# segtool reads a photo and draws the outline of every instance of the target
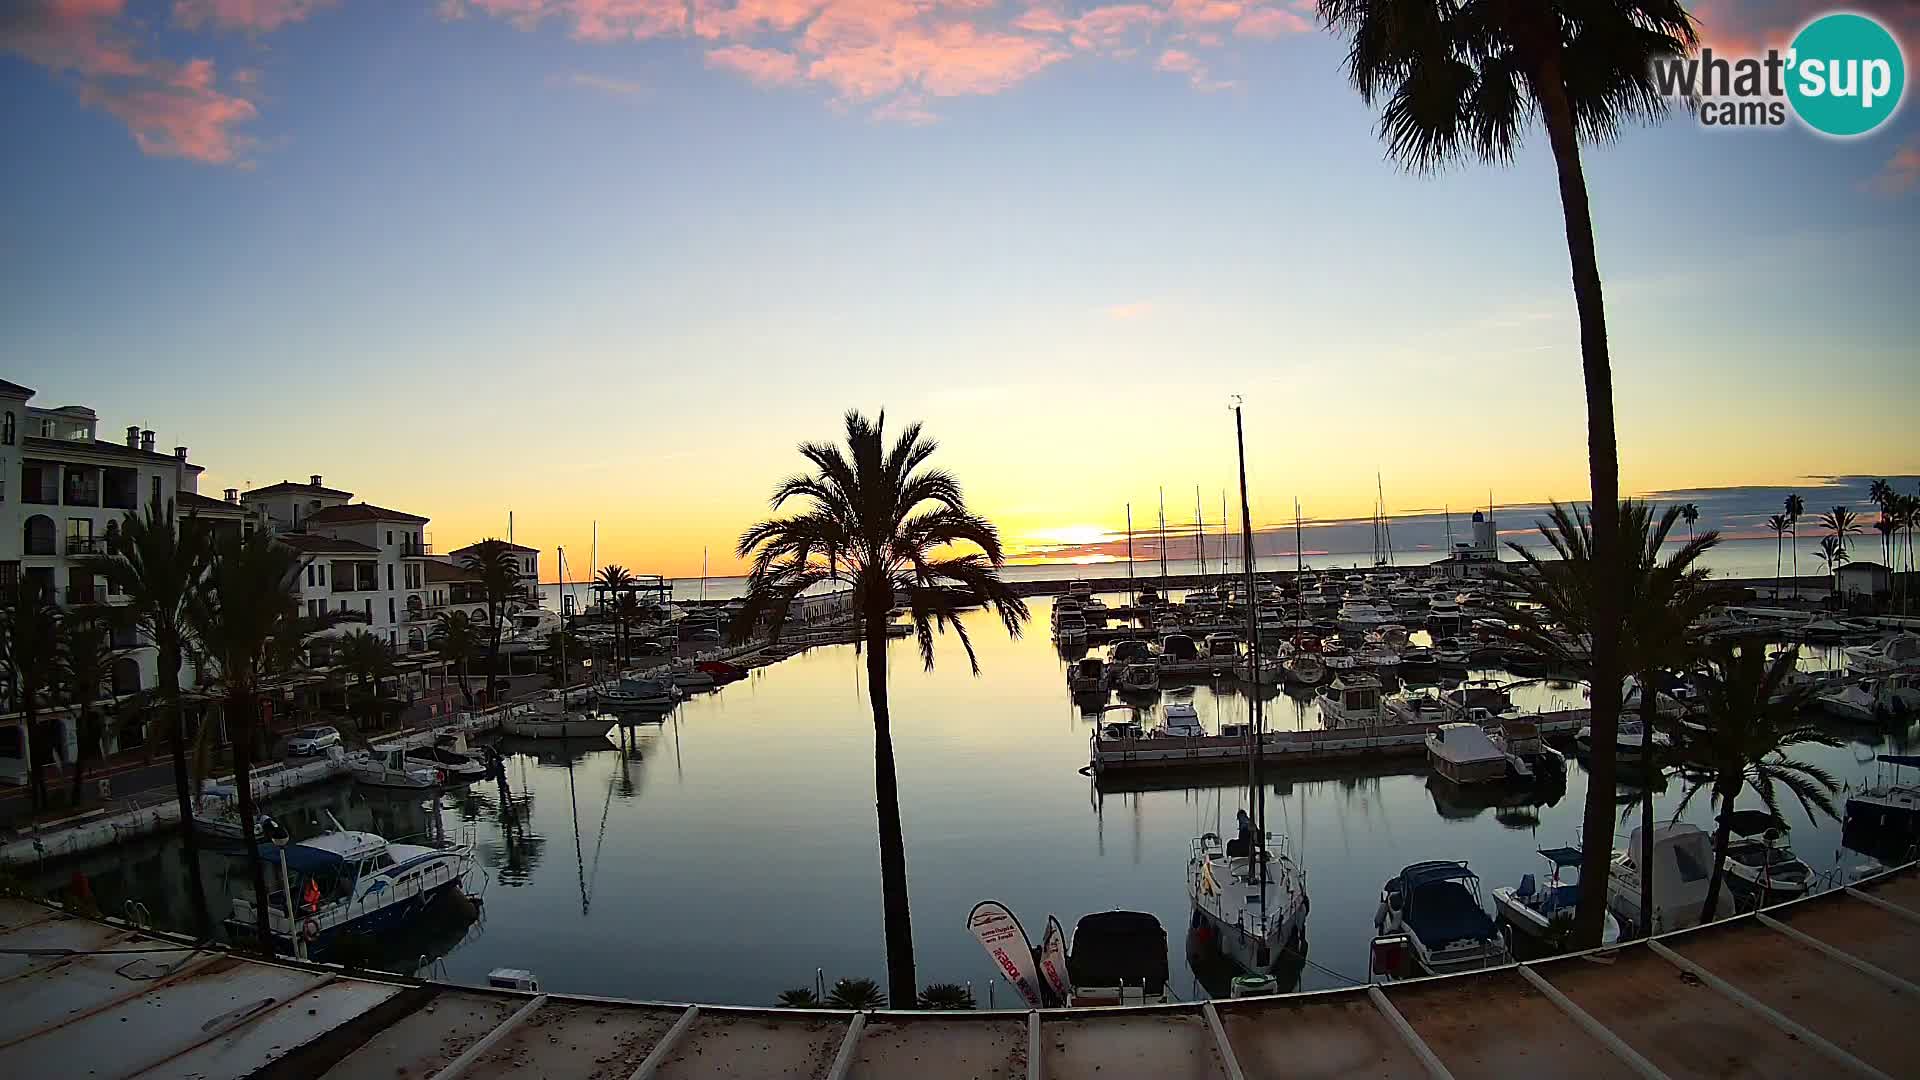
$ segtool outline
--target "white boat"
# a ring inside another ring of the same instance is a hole
[[[449,781],[458,783],[481,779],[489,774],[488,764],[467,743],[464,731],[454,731],[437,737],[433,743],[409,747],[404,754],[408,762],[420,767],[437,769],[445,773]]]
[[[669,676],[673,686],[680,688],[697,688],[710,687],[716,684],[716,679],[712,674],[696,667],[690,662],[682,661],[672,665]]]
[[[1277,846],[1270,835],[1262,846],[1261,864],[1253,864],[1250,822],[1242,810],[1242,835],[1223,844],[1217,834],[1207,833],[1193,841],[1188,868],[1188,891],[1194,910],[1219,953],[1247,972],[1269,972],[1287,950],[1299,951],[1310,906],[1304,874],[1291,859],[1283,836]]]
[[[1653,934],[1688,928],[1699,923],[1703,911],[1713,859],[1709,835],[1696,826],[1681,821],[1655,826],[1653,834]],[[1642,828],[1634,828],[1627,849],[1613,851],[1608,884],[1608,905],[1626,927],[1643,928],[1640,908]],[[1732,910],[1729,903],[1721,913]]]
[[[1643,722],[1637,717],[1623,716],[1618,720],[1616,740],[1616,756],[1623,758],[1637,758],[1644,756],[1648,738]],[[1591,752],[1592,729],[1590,723],[1581,725],[1576,735],[1576,748],[1583,754]],[[1671,737],[1667,732],[1655,730],[1650,738],[1656,752],[1663,752],[1671,747]]]
[[[670,709],[682,696],[678,688],[667,680],[646,676],[629,674],[601,687],[598,692],[599,701],[604,706],[619,709]]]
[[[502,717],[500,724],[503,733],[526,738],[569,738],[602,739],[617,723],[613,717],[564,707],[556,697],[545,701],[517,706]]]
[[[1116,684],[1119,691],[1123,693],[1148,693],[1157,692],[1160,684],[1157,664],[1149,660],[1128,662],[1121,670]]]
[[[243,842],[243,831],[238,809],[237,790],[233,785],[207,780],[203,782],[201,794],[195,801],[193,813],[193,828],[201,835],[223,843],[237,844]]]
[[[1360,634],[1394,622],[1399,617],[1390,606],[1363,600],[1349,600],[1341,605],[1335,617],[1335,625],[1342,632]]]
[[[1096,656],[1082,658],[1068,667],[1067,681],[1070,692],[1074,694],[1091,694],[1102,693],[1108,689],[1107,673],[1104,661]]]
[[[1283,666],[1288,681],[1306,686],[1317,686],[1326,680],[1329,674],[1328,668],[1318,655],[1310,652],[1299,652],[1285,660]]]
[[[1207,635],[1204,641],[1205,657],[1222,668],[1231,668],[1241,661],[1241,642],[1238,636],[1231,633],[1218,632]]]
[[[1879,854],[1884,858],[1897,862],[1909,861],[1920,842],[1920,785],[1905,781],[1905,768],[1920,767],[1920,755],[1879,754],[1876,761],[1895,767],[1891,776],[1883,775],[1849,796],[1846,802],[1843,829],[1847,848]]]
[[[1920,710],[1920,675],[1908,673],[1896,673],[1839,687],[1814,696],[1814,704],[1824,711],[1847,720],[1863,723],[1874,723],[1885,717],[1904,718]]]
[[[433,789],[448,783],[448,774],[440,768],[416,763],[408,759],[406,750],[402,746],[390,744],[352,753],[347,756],[348,771],[356,782],[374,787],[409,789]]]
[[[1920,665],[1920,635],[1909,631],[1901,631],[1868,645],[1848,647],[1842,650],[1848,671],[1862,675],[1876,675],[1906,667]]]
[[[1364,674],[1342,674],[1318,691],[1317,696],[1324,725],[1330,727],[1374,726],[1388,721],[1388,712],[1382,694],[1382,685],[1376,677]]]
[[[1054,621],[1053,633],[1056,641],[1063,645],[1083,644],[1087,641],[1089,630],[1087,622],[1083,614],[1076,611],[1058,616]]]
[[[1464,785],[1504,781],[1509,775],[1508,755],[1493,743],[1484,729],[1477,723],[1456,722],[1443,724],[1426,735],[1426,744],[1429,764],[1435,773],[1452,783]]]
[[[1555,922],[1571,922],[1575,916],[1580,894],[1577,877],[1582,855],[1579,849],[1567,847],[1540,850],[1539,854],[1548,860],[1551,869],[1546,882],[1537,882],[1534,874],[1524,874],[1517,886],[1496,887],[1491,894],[1497,912],[1518,933],[1538,941],[1547,939]],[[1621,936],[1620,923],[1610,911],[1604,914],[1602,945],[1616,944]],[[1574,881],[1564,880],[1563,875],[1566,870],[1575,870]]]
[[[1088,914],[1076,924],[1067,957],[1068,1004],[1075,1007],[1162,1004],[1171,1000],[1168,989],[1169,975],[1167,934],[1155,916],[1143,912],[1118,910]]]
[[[1181,738],[1194,738],[1207,736],[1192,702],[1169,702],[1163,707],[1161,728],[1155,733],[1156,737]]]
[[[1384,884],[1375,922],[1380,935],[1406,935],[1412,947],[1413,959],[1423,973],[1439,975],[1506,964],[1510,956],[1491,916],[1487,913],[1479,888],[1479,879],[1463,861],[1428,861],[1410,865]]]
[[[1763,906],[1800,898],[1811,890],[1816,880],[1815,872],[1792,851],[1784,835],[1775,830],[1772,835],[1749,836],[1729,840],[1724,871],[1727,884],[1735,894],[1752,903]]]
[[[1564,754],[1547,744],[1539,732],[1538,720],[1528,717],[1509,716],[1476,721],[1487,727],[1490,741],[1507,756],[1510,772],[1524,779],[1534,779],[1541,776],[1557,776],[1565,774],[1566,762]]]
[[[273,889],[268,901],[268,926],[279,952],[292,953],[296,934],[310,957],[320,954],[343,932],[363,935],[401,928],[421,914],[445,891],[457,889],[473,865],[472,848],[461,844],[441,847],[394,843],[368,832],[336,831],[285,845],[261,844],[258,851]],[[251,933],[257,922],[251,895],[233,898],[230,925],[236,932]],[[286,881],[280,880],[283,852]]]

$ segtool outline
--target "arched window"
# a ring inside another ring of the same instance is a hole
[[[114,661],[112,674],[115,696],[122,696],[137,693],[141,690],[141,675],[139,663],[134,658],[123,656]]]
[[[23,551],[25,555],[56,555],[56,535],[54,522],[49,516],[36,514],[28,518],[24,524]]]

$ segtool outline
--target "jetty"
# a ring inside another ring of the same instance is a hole
[[[685,1080],[730,1077],[1088,1080],[1132,1076],[1214,1080],[1274,1077],[1554,1075],[1677,1078],[1759,1075],[1892,1077],[1912,1074],[1911,1024],[1920,991],[1920,871],[1912,863],[1840,890],[1603,950],[1453,975],[1298,994],[1139,1007],[960,1012],[802,1010],[644,1001],[465,986],[229,952],[119,920],[79,918],[28,900],[0,899],[0,979],[11,1005],[0,1017],[0,1073],[13,1076],[172,1077],[407,1077],[456,1080],[533,1076],[563,1080]]]
[[[1426,737],[1444,721],[1421,721],[1362,726],[1265,732],[1260,743],[1264,767],[1276,769],[1425,755]],[[1125,773],[1168,772],[1226,767],[1247,767],[1251,747],[1245,736],[1171,736],[1152,734],[1113,738],[1100,729],[1089,735],[1090,767],[1097,776]],[[1529,715],[1543,737],[1571,740],[1589,720],[1589,709],[1565,709]]]

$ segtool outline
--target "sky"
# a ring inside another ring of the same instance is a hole
[[[596,521],[601,561],[677,576],[730,569],[733,542],[799,460],[795,442],[834,437],[848,407],[924,422],[976,508],[998,522],[1016,552],[1120,526],[1126,504],[1213,502],[1234,480],[1231,395],[1243,398],[1255,517],[1366,517],[1382,488],[1390,512],[1584,498],[1588,489],[1579,349],[1558,191],[1543,133],[1533,132],[1513,163],[1411,175],[1384,156],[1376,116],[1343,75],[1345,44],[1297,0],[1174,0],[1105,4],[978,0],[9,0],[0,14],[0,376],[38,389],[37,405],[89,404],[108,439],[137,422],[204,465],[203,492],[321,474],[364,500],[428,516],[440,550],[506,531],[585,566]],[[1625,492],[1791,484],[1801,477],[1916,473],[1920,116],[1909,102],[1872,135],[1835,141],[1806,130],[1706,131],[1684,112],[1585,151],[1606,298]],[[1796,0],[1704,0],[1693,7],[1706,39],[1730,50],[1785,39],[1822,5]],[[1904,0],[1855,4],[1920,41],[1920,7]]]

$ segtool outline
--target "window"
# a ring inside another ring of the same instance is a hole
[[[56,433],[55,422],[50,418],[41,418],[39,428],[39,435],[43,438],[54,438]]]
[[[316,584],[315,566],[310,562],[306,568],[306,582],[307,586],[312,587]]]
[[[338,602],[338,606],[337,610],[342,613],[346,612],[347,608],[347,602],[345,598],[341,598]]]
[[[70,556],[81,556],[95,554],[101,550],[96,544],[93,531],[94,523],[91,518],[69,518],[67,523],[66,538],[66,553]]]
[[[387,599],[387,603],[389,622],[393,622],[397,621],[395,610],[395,600],[391,595]]]
[[[389,563],[386,567],[386,587],[390,592],[394,587],[394,581],[393,564]]]
[[[385,534],[385,544],[390,547],[393,543],[393,532],[389,529]]]
[[[317,564],[318,574],[318,584],[324,587],[327,583],[327,569],[325,563]]]
[[[153,504],[158,505],[161,499],[161,478],[157,475],[151,478],[150,483],[150,500]]]
[[[368,622],[372,621],[373,614],[371,602],[371,598],[365,598],[363,602],[364,608],[364,613]]]
[[[323,613],[323,608],[324,600],[315,599],[307,601],[308,617],[318,619]]]
[[[16,440],[16,419],[14,411],[8,410],[0,418],[0,444],[13,445]]]

